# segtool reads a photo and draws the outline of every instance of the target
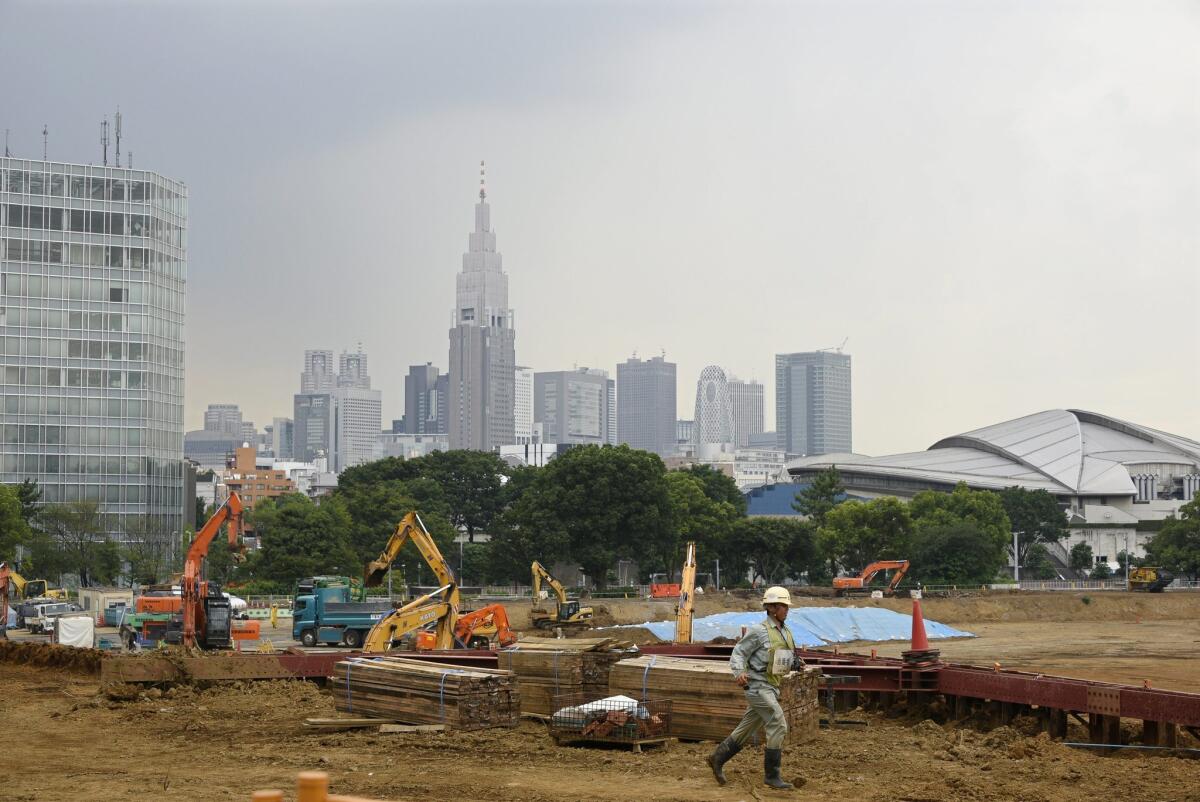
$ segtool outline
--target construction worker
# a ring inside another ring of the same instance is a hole
[[[757,731],[765,727],[764,775],[767,786],[787,790],[795,787],[781,778],[782,747],[787,731],[787,723],[779,701],[781,678],[793,669],[797,661],[793,636],[785,622],[791,603],[790,594],[784,587],[774,586],[765,591],[762,603],[768,617],[763,623],[749,630],[735,647],[730,660],[736,683],[743,688],[749,707],[732,734],[719,744],[707,760],[719,785],[726,783],[723,767]]]

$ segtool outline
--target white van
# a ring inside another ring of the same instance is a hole
[[[75,612],[80,609],[76,604],[64,602],[52,602],[35,605],[33,616],[25,618],[28,630],[32,633],[52,632],[54,619],[65,613]]]

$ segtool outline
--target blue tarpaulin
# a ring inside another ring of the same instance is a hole
[[[818,646],[856,641],[877,641],[910,640],[912,621],[911,616],[880,608],[834,607],[793,607],[788,616],[787,623],[793,634],[797,646]],[[695,619],[693,623],[693,641],[704,642],[719,637],[735,639],[740,636],[742,626],[755,626],[763,620],[764,614],[760,612],[728,612]],[[931,639],[966,637],[975,637],[972,633],[958,630],[925,618],[926,634]],[[662,640],[671,640],[674,636],[675,621],[657,621],[640,624]]]

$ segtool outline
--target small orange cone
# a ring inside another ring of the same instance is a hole
[[[911,651],[928,651],[930,648],[925,630],[921,608],[919,599],[913,599],[911,647]]]

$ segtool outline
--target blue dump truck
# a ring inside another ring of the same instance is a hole
[[[366,635],[393,607],[389,602],[351,602],[351,589],[349,585],[314,582],[302,583],[293,602],[293,628],[292,637],[305,646],[328,645],[343,645],[353,648],[361,646]]]

